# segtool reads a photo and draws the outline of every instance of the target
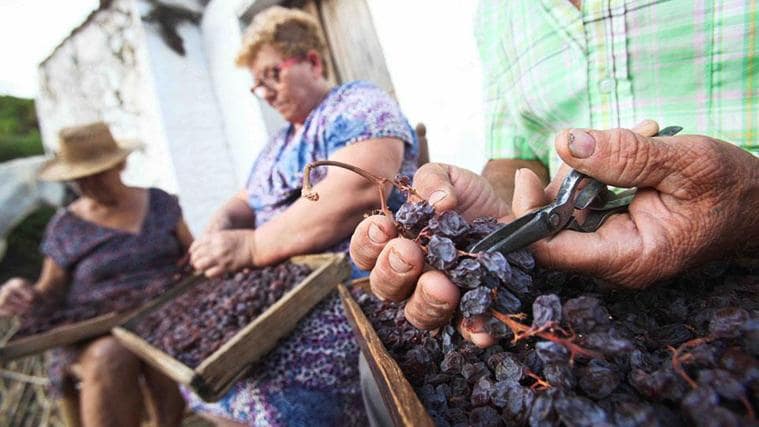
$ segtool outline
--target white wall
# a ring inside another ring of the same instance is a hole
[[[215,93],[224,118],[224,128],[235,171],[237,187],[242,188],[249,173],[252,162],[267,140],[268,135],[260,104],[248,90],[251,85],[249,73],[235,66],[234,60],[241,45],[241,31],[240,22],[237,16],[240,1],[214,0],[208,4],[203,17],[201,27],[206,55]]]
[[[183,22],[177,29],[184,42],[186,56],[181,56],[169,48],[162,39],[154,25],[143,23],[148,83],[151,89],[145,96],[154,96],[154,112],[147,112],[157,120],[153,124],[156,132],[160,132],[171,157],[172,164],[165,164],[164,168],[173,168],[177,186],[177,191],[188,225],[197,236],[215,211],[236,192],[239,186],[236,176],[232,154],[227,143],[223,117],[212,84],[200,28]],[[145,14],[149,5],[140,1],[137,5],[141,15]]]
[[[427,127],[431,160],[458,165],[480,172],[486,160],[484,149],[484,118],[482,110],[482,84],[481,69],[474,34],[473,24],[477,1],[443,0],[367,0],[395,89],[398,100],[404,112],[412,123],[423,122]]]

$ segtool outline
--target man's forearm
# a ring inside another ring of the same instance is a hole
[[[505,159],[490,159],[482,171],[482,176],[486,178],[501,199],[507,201],[510,206],[514,192],[514,177],[517,170],[523,168],[527,168],[533,171],[540,177],[544,184],[548,185],[549,179],[548,170],[539,161],[527,160]]]

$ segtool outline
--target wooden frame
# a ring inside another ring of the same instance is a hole
[[[17,339],[12,339],[0,348],[0,361],[7,361],[45,351],[52,348],[73,344],[86,339],[107,334],[114,327],[123,323],[133,316],[145,310],[149,310],[153,307],[159,305],[198,282],[202,276],[192,276],[181,281],[158,297],[133,310],[119,313],[109,313],[82,321],[57,327],[41,333]]]
[[[299,320],[334,289],[337,284],[349,279],[351,268],[344,253],[293,257],[289,260],[294,263],[307,265],[313,270],[311,274],[274,304],[193,369],[150,344],[140,336],[133,332],[136,325],[145,317],[161,306],[156,306],[133,317],[122,326],[113,329],[112,334],[126,347],[145,361],[176,381],[189,386],[203,399],[210,402],[220,399],[238,379],[244,375],[249,365],[264,356],[275,347],[279,339],[288,335],[296,326]]]
[[[338,290],[345,309],[346,315],[353,328],[362,351],[368,363],[388,411],[396,427],[404,426],[411,427],[435,427],[426,410],[418,398],[412,386],[406,379],[397,364],[384,347],[376,332],[356,301],[345,286],[339,285]]]

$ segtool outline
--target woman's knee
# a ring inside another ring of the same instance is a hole
[[[139,371],[140,362],[138,358],[118,343],[116,339],[110,336],[97,339],[86,347],[80,358],[80,362],[83,376],[94,375],[99,375],[105,373],[111,374],[124,373],[133,373],[136,375]]]

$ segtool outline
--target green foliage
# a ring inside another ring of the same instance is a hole
[[[17,98],[10,96],[0,96],[0,162],[20,157],[24,157],[43,153],[43,149],[33,100]]]
[[[42,207],[31,214],[15,228],[7,237],[7,251],[0,264],[0,284],[12,277],[20,276],[33,281],[37,279],[42,263],[43,258],[39,251],[39,246],[43,236],[46,225],[55,212],[55,208],[49,207]]]
[[[0,96],[0,162],[11,160],[15,158],[35,155],[43,153],[37,118],[33,100],[17,98],[9,96]],[[21,276],[34,281],[37,277],[41,266],[42,258],[38,248],[47,223],[54,212],[54,208],[44,207],[34,212],[17,226],[7,237],[7,248],[6,253],[0,264],[0,284],[9,278],[15,276]]]

